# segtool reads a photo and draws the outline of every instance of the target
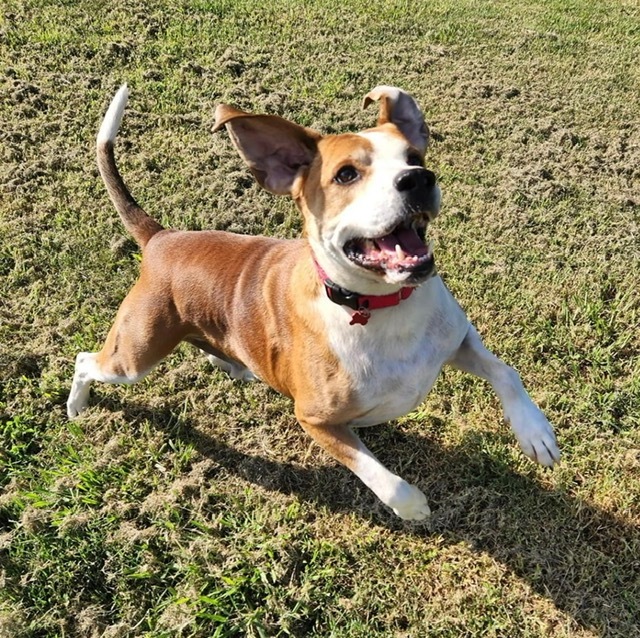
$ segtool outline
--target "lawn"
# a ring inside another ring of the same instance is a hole
[[[0,9],[0,637],[272,637],[399,638],[640,636],[640,5],[634,0],[479,0],[389,1],[125,0],[4,0]],[[182,346],[143,381],[131,387],[96,385],[86,415],[70,423],[64,410],[77,351],[99,349],[120,302],[136,277],[140,256],[107,197],[95,165],[95,134],[109,99],[124,80],[132,91],[116,151],[119,165],[136,199],[165,226],[294,237],[302,231],[293,203],[259,190],[223,132],[212,135],[214,106],[223,101],[248,110],[278,114],[327,133],[359,130],[375,123],[375,110],[361,110],[361,98],[378,83],[402,86],[421,103],[433,135],[427,165],[437,173],[443,193],[443,212],[431,230],[439,272],[491,348],[514,367],[556,428],[564,459],[555,471],[540,469],[522,455],[502,419],[497,399],[483,381],[446,369],[422,407],[399,421],[362,432],[366,443],[388,467],[425,491],[434,514],[425,525],[402,523],[351,475],[312,444],[295,422],[291,402],[259,383],[241,385],[215,369],[192,347]]]

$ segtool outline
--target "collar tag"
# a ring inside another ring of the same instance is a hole
[[[359,309],[352,314],[352,317],[349,325],[356,325],[354,324],[366,325],[371,315],[371,313],[369,309],[363,306],[362,305]]]
[[[323,284],[328,298],[338,305],[345,306],[353,310],[350,325],[366,325],[371,315],[371,310],[386,308],[398,305],[402,301],[408,298],[414,291],[414,287],[403,287],[397,292],[385,295],[363,295],[342,288],[329,279],[325,272],[314,258],[314,264]]]

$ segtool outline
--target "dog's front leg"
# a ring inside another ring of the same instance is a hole
[[[561,458],[554,432],[544,415],[531,399],[525,389],[517,372],[491,353],[483,344],[475,328],[471,324],[466,336],[458,350],[448,363],[457,368],[476,375],[488,381],[493,387],[501,402],[506,420],[510,425],[524,453],[540,464],[551,467]]]
[[[381,463],[348,426],[313,424],[308,420],[298,419],[305,431],[328,453],[358,476],[363,483],[375,493],[378,498],[401,518],[407,520],[423,520],[431,513],[425,495],[417,488],[391,472]]]

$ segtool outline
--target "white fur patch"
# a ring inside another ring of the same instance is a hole
[[[350,378],[359,402],[366,414],[351,424],[358,426],[373,425],[403,416],[417,407],[431,388],[442,366],[456,351],[467,333],[469,324],[465,315],[439,277],[432,277],[398,306],[373,311],[367,326],[349,325],[351,312],[323,297],[319,301],[319,311],[324,317],[329,344]]]
[[[431,514],[425,494],[417,488],[398,476],[392,473],[379,462],[365,447],[360,451],[354,472],[363,483],[369,487],[383,503],[392,509],[401,518],[407,520],[423,520]]]
[[[67,402],[67,413],[70,418],[75,418],[86,409],[88,402],[91,383],[94,381],[116,384],[120,383],[127,384],[131,384],[143,378],[150,371],[146,371],[135,376],[130,377],[104,373],[97,364],[97,353],[92,353],[82,352],[77,355],[74,376],[69,396]]]
[[[111,102],[100,127],[97,138],[97,143],[114,142],[122,121],[123,115],[128,99],[129,94],[127,85],[123,84],[117,92]]]
[[[321,265],[331,279],[346,289],[355,290],[363,294],[385,294],[397,290],[409,275],[401,272],[388,272],[383,279],[378,275],[366,272],[348,260],[343,251],[345,245],[350,239],[366,237],[381,237],[403,221],[406,217],[404,196],[396,187],[394,182],[399,173],[414,168],[406,162],[410,144],[401,137],[381,131],[368,131],[357,135],[368,140],[373,148],[370,171],[363,189],[356,200],[345,208],[335,219],[324,223],[319,243],[314,237],[310,238],[314,251]],[[433,195],[434,215],[440,204],[440,189],[436,184]]]

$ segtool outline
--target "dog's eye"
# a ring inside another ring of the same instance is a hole
[[[334,181],[339,184],[345,185],[353,182],[358,179],[359,175],[358,171],[354,167],[350,165],[346,165],[339,169],[334,177]]]
[[[410,152],[407,157],[406,161],[408,165],[415,166],[423,166],[423,160],[421,156],[417,153],[415,152]]]

